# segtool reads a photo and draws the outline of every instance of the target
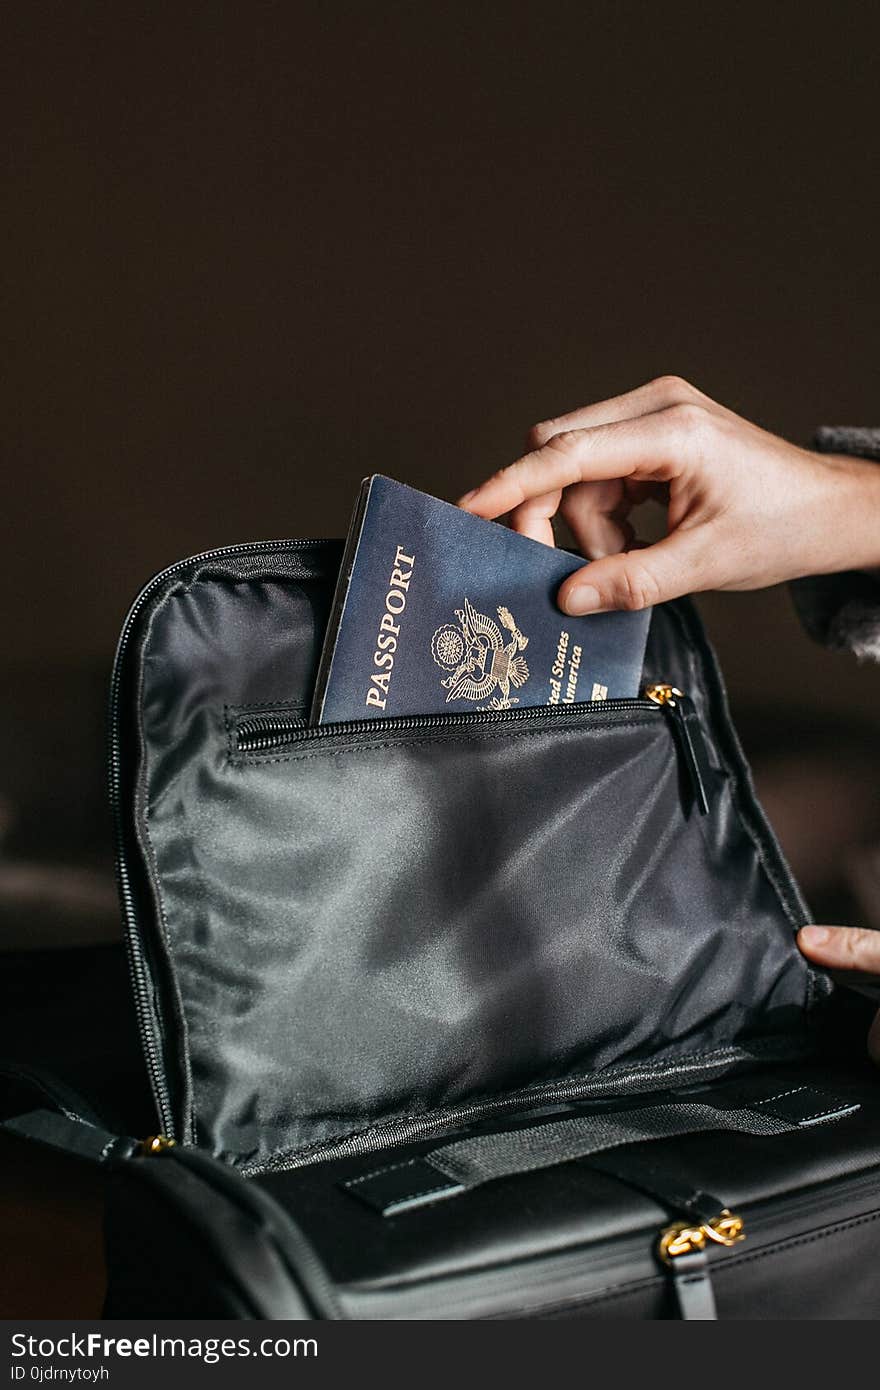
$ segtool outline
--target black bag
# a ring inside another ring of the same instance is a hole
[[[644,671],[655,698],[308,728],[304,721],[342,548],[331,542],[244,545],[190,559],[155,578],[137,599],[123,630],[113,679],[110,763],[121,889],[140,1029],[162,1137],[141,1147],[92,1128],[83,1145],[116,1169],[109,1216],[110,1316],[243,1316],[460,1317],[713,1315],[712,1272],[722,1315],[872,1317],[880,1304],[880,1277],[867,1257],[880,1207],[877,1088],[862,1067],[832,1060],[827,1035],[836,1000],[827,977],[806,964],[793,939],[808,912],[758,804],[728,714],[720,676],[691,605],[681,601],[655,610]],[[31,1131],[57,1123],[45,1114],[24,1122]]]

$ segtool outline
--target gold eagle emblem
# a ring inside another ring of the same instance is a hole
[[[529,640],[518,628],[509,610],[502,605],[496,609],[501,626],[488,616],[477,612],[466,597],[463,608],[454,610],[458,624],[444,624],[433,633],[431,648],[434,661],[449,673],[440,683],[447,691],[446,702],[461,699],[477,702],[492,697],[483,708],[502,710],[520,702],[511,693],[511,688],[519,689],[529,677],[528,665],[521,654]],[[502,625],[511,636],[505,641]]]

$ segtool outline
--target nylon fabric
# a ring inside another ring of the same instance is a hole
[[[673,609],[655,611],[645,675],[688,688],[707,733],[710,816],[689,815],[674,738],[666,717],[634,709],[631,717],[603,721],[601,711],[539,733],[513,724],[390,738],[365,746],[334,736],[277,754],[235,757],[231,735],[239,710],[273,704],[300,710],[308,697],[334,578],[332,568],[312,581],[203,574],[162,594],[145,620],[134,683],[140,717],[142,809],[137,830],[150,877],[157,923],[151,940],[169,966],[184,1026],[170,1044],[182,1048],[193,1113],[179,1116],[180,1128],[217,1154],[252,1163],[405,1117],[558,1078],[608,1074],[634,1063],[692,1062],[724,1049],[785,1046],[804,1039],[811,974],[793,943],[794,927],[803,915],[796,888],[743,812],[749,792],[732,760],[719,703]]]

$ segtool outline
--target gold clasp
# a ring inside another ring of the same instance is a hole
[[[141,1151],[144,1156],[158,1155],[176,1145],[176,1141],[164,1135],[160,1135],[150,1136],[141,1141]]]
[[[725,1209],[719,1216],[709,1221],[704,1228],[709,1239],[724,1246],[731,1246],[745,1239],[744,1221],[742,1217]]]
[[[661,1232],[658,1250],[660,1258],[667,1263],[679,1256],[704,1249],[707,1237],[704,1226],[691,1226],[682,1221],[669,1226]]]
[[[666,1264],[679,1256],[704,1250],[708,1240],[728,1248],[746,1238],[743,1217],[724,1209],[718,1216],[698,1226],[684,1221],[675,1223],[661,1231],[657,1253]]]
[[[682,697],[684,692],[670,684],[665,682],[660,682],[648,686],[645,691],[645,697],[658,704],[675,706],[676,697]]]

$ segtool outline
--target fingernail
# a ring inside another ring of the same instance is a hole
[[[476,496],[476,495],[480,488],[475,488],[462,495],[458,500],[458,505],[463,506]]]
[[[574,616],[583,615],[596,610],[601,606],[601,597],[598,590],[590,585],[579,585],[568,591],[563,600],[563,606],[565,611]]]
[[[802,943],[808,946],[821,946],[827,943],[831,934],[827,928],[820,926],[811,925],[803,927],[800,931],[799,936]]]

